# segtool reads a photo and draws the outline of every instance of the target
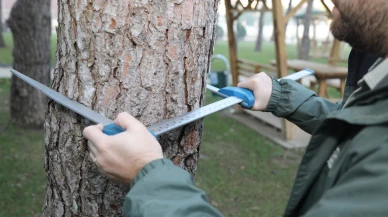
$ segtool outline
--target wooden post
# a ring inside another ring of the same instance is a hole
[[[334,40],[331,50],[330,55],[328,59],[328,64],[331,65],[336,65],[336,63],[339,58],[340,45],[340,41],[335,39]],[[321,0],[322,5],[324,6],[328,13],[330,17],[332,16],[332,12],[325,2],[324,0]]]
[[[313,17],[312,19],[313,31],[313,57],[318,57],[319,53],[318,55],[319,51],[318,53],[318,47],[316,33],[316,18]]]
[[[227,25],[228,33],[229,53],[231,70],[232,74],[232,78],[233,86],[237,86],[238,82],[239,82],[238,77],[237,53],[237,51],[236,40],[233,27],[234,21],[234,19],[232,10],[232,6],[230,0],[226,0],[225,2],[226,14]]]
[[[227,25],[228,33],[229,53],[230,63],[230,67],[232,74],[232,82],[233,86],[237,86],[239,79],[237,52],[237,44],[233,26],[235,20],[238,16],[235,17],[232,9],[231,1],[229,0],[225,0],[226,16]],[[242,110],[241,106],[236,105],[235,108],[236,112],[242,112]]]
[[[276,56],[277,67],[278,77],[283,77],[288,75],[287,60],[286,48],[285,41],[285,31],[284,18],[282,4],[282,0],[272,0],[273,9],[272,7],[273,14],[274,34],[275,38]],[[289,122],[285,119],[282,119],[282,131],[283,137],[287,140],[291,140],[295,131],[295,125]]]
[[[272,0],[273,9],[273,15],[274,33],[275,39],[276,57],[278,76],[279,78],[288,75],[287,62],[286,64],[287,58],[286,52],[285,37],[284,18],[281,0]]]
[[[297,23],[296,27],[296,31],[297,45],[297,53],[299,53],[300,45],[299,30],[300,23],[299,19],[296,19],[296,23]]]
[[[335,39],[333,43],[333,44],[329,58],[328,64],[331,65],[336,65],[336,63],[339,58],[340,42],[340,41]]]

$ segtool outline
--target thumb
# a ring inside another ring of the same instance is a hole
[[[123,112],[118,115],[114,121],[114,124],[121,127],[127,131],[130,130],[138,129],[138,128],[143,126],[144,125],[135,118],[126,112]]]

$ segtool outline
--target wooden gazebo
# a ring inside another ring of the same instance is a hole
[[[303,7],[309,0],[299,0],[298,4],[285,15],[283,12],[282,0],[225,0],[226,16],[228,31],[228,36],[230,60],[231,71],[232,73],[233,85],[237,85],[240,76],[244,76],[247,77],[252,75],[261,71],[274,72],[272,75],[278,78],[283,77],[289,74],[287,63],[286,47],[285,42],[285,23],[294,16],[297,11]],[[271,12],[273,15],[274,35],[276,54],[276,66],[249,62],[238,58],[237,51],[236,38],[233,27],[235,22],[242,13],[247,11],[266,12]],[[289,122],[282,118],[281,123],[282,136],[286,140],[292,140],[295,127]],[[328,64],[333,65],[336,63],[339,57],[339,50],[340,42],[336,40],[333,43],[328,61]],[[326,0],[320,0],[323,5],[331,17],[331,12],[325,1]],[[268,1],[273,4],[269,6]]]

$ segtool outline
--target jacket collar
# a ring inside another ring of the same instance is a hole
[[[358,82],[359,88],[352,93],[343,107],[344,108],[348,107],[356,103],[360,97],[361,96],[368,92],[373,91],[372,92],[377,89],[383,88],[388,85],[388,83],[384,82],[386,77],[388,77],[388,58],[384,60],[380,58],[371,68],[371,70]]]

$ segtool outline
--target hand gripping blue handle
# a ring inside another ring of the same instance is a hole
[[[125,131],[126,130],[121,127],[114,124],[110,124],[105,126],[104,125],[103,132],[107,135],[108,135],[112,136],[120,133]],[[156,139],[156,135],[151,131],[148,131],[153,135]]]
[[[250,90],[245,88],[235,87],[228,86],[228,87],[221,88],[218,92],[228,96],[234,96],[242,99],[244,101],[240,103],[243,108],[245,108],[249,109],[253,107],[255,100],[255,98],[253,92]]]

